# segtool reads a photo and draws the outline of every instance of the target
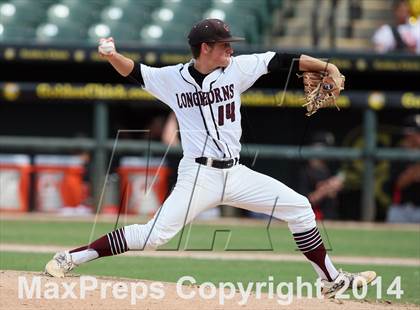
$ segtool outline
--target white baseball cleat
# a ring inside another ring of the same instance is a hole
[[[352,289],[354,283],[356,283],[358,289],[359,288],[372,282],[376,277],[376,272],[372,271],[366,271],[358,273],[351,273],[339,270],[339,274],[337,278],[333,281],[322,280],[322,289],[321,291],[325,298],[334,298],[337,293],[345,286],[347,286],[345,290]]]
[[[53,277],[57,277],[60,278],[65,277],[65,274],[69,272],[75,267],[77,266],[77,265],[73,263],[70,253],[67,251],[63,251],[65,252],[59,252],[54,255],[53,259],[52,259],[46,264],[45,269],[45,273]]]

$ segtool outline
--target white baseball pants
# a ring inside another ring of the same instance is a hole
[[[138,224],[130,225],[125,227],[125,236],[129,250],[153,249],[166,243],[178,233],[184,226],[192,221],[200,212],[223,204],[273,216],[273,217],[287,222],[292,233],[298,233],[310,230],[316,226],[315,216],[307,198],[299,194],[276,179],[254,171],[243,165],[239,164],[227,169],[220,169],[206,166],[196,163],[193,158],[184,157],[180,162],[178,169],[178,179],[173,191],[152,219],[144,225]]]

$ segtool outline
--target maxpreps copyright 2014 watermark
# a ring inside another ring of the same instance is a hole
[[[85,299],[96,292],[102,300],[110,298],[121,300],[128,299],[131,305],[136,305],[139,300],[150,299],[160,300],[165,298],[167,288],[163,282],[157,281],[153,282],[131,281],[119,282],[102,280],[98,281],[94,276],[82,276],[78,278],[73,278],[71,282],[60,281],[56,282],[50,279],[46,282],[45,277],[37,276],[32,277],[18,276],[18,299]],[[302,281],[302,277],[297,277],[295,282],[283,282],[275,283],[273,276],[268,276],[267,281],[242,283],[238,282],[222,282],[218,283],[206,282],[197,285],[196,279],[192,276],[183,276],[175,283],[176,295],[185,300],[201,299],[206,300],[217,300],[220,305],[224,305],[227,300],[232,300],[236,296],[238,305],[246,305],[251,296],[256,299],[275,299],[279,305],[290,305],[294,299],[307,298],[314,298],[323,299],[321,292],[322,283],[319,279],[314,283]],[[369,289],[376,291],[376,299],[383,299],[382,289],[386,289],[386,296],[393,296],[399,300],[404,292],[401,287],[401,277],[397,276],[387,287],[382,284],[382,277],[377,277],[371,284]],[[349,283],[337,292],[336,298],[347,299],[353,297],[357,299],[365,299],[369,286],[365,283],[358,289],[355,282],[350,288]]]

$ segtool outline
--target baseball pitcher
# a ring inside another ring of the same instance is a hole
[[[326,251],[315,221],[315,217],[308,199],[277,180],[252,170],[241,164],[239,158],[241,147],[241,94],[253,85],[256,80],[266,73],[275,74],[292,66],[303,73],[308,115],[315,113],[317,109],[334,104],[344,84],[344,79],[336,66],[309,56],[268,52],[258,54],[234,56],[231,43],[245,39],[232,36],[227,25],[219,19],[206,19],[193,26],[188,36],[188,41],[193,57],[189,63],[156,68],[137,63],[117,52],[112,38],[101,39],[98,50],[120,74],[133,80],[173,110],[178,120],[184,157],[179,162],[177,182],[172,192],[153,218],[144,225],[136,224],[123,227],[109,233],[88,245],[68,251],[57,253],[47,264],[45,270],[50,276],[61,277],[79,265],[101,257],[120,254],[130,250],[153,249],[166,243],[202,211],[224,204],[269,215],[287,222],[298,247],[313,266],[323,283],[323,294],[331,298],[347,283],[363,280],[369,283],[376,278],[375,272],[369,271],[353,274],[336,269]]]

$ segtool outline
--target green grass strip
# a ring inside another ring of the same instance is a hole
[[[290,232],[286,227],[273,227],[268,230],[264,227],[236,226],[225,226],[193,225],[185,228],[183,232],[176,236],[162,248],[170,250],[180,249],[199,250],[228,250],[265,251],[271,249],[279,253],[296,253],[296,247]],[[383,230],[358,230],[330,228],[326,227],[326,231],[320,228],[326,246],[333,255],[358,256],[395,257],[410,258],[420,258],[420,232],[413,231]],[[87,244],[93,224],[86,222],[39,221],[20,221],[9,220],[0,222],[0,243],[9,243],[59,245],[73,247]],[[97,223],[94,235],[95,239],[114,229],[112,223]]]

